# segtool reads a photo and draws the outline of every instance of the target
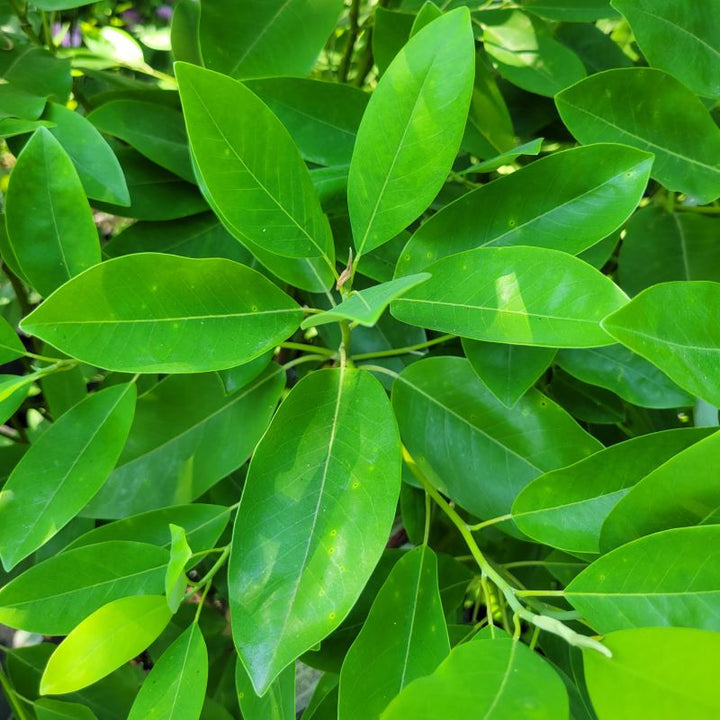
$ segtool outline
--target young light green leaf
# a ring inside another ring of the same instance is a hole
[[[72,519],[100,489],[117,461],[129,432],[135,408],[136,387],[131,383],[111,387],[89,396],[65,413],[40,436],[21,460],[0,492],[0,556],[7,571],[45,543]]]
[[[448,718],[481,717],[497,720],[514,720],[531,717],[535,720],[557,720],[568,717],[568,696],[562,681],[549,664],[517,640],[500,638],[493,640],[478,640],[456,647],[432,675],[415,680],[400,693],[382,715],[382,720],[435,720],[442,717]]]
[[[16,260],[26,278],[43,295],[48,295],[69,279],[101,261],[98,235],[81,182],[69,157],[47,128],[39,128],[23,149],[13,170],[7,192],[6,219],[8,238]]]
[[[720,96],[720,3],[716,0],[707,0],[701,3],[684,3],[671,0],[613,0],[613,6],[623,14],[630,24],[635,38],[649,64],[675,76],[697,95],[713,98]]]
[[[0,364],[5,364],[25,354],[25,349],[18,336],[15,330],[5,318],[0,317]]]
[[[169,608],[173,613],[177,612],[183,600],[188,583],[185,573],[185,567],[192,554],[192,550],[189,545],[183,528],[173,524],[169,525],[171,538],[170,557],[165,576],[165,593]]]
[[[695,720],[713,720],[720,715],[720,698],[716,690],[717,676],[715,670],[720,659],[720,634],[689,628],[643,628],[613,632],[603,638],[603,644],[612,651],[612,659],[591,650],[583,652],[584,671],[588,691],[599,720],[636,720],[641,717],[668,720],[685,717]]]
[[[621,142],[656,154],[651,175],[668,189],[683,192],[696,198],[703,204],[720,197],[720,131],[708,111],[697,97],[676,79],[660,70],[632,67],[611,70],[593,75],[557,95],[555,99],[561,118],[572,134],[583,144],[601,142]],[[684,110],[681,114],[676,113],[679,106]]]
[[[377,720],[394,697],[408,684],[417,678],[431,674],[451,651],[438,588],[437,557],[427,546],[422,546],[406,554],[393,568],[388,578],[378,593],[362,629],[345,657],[340,675],[339,720]]]
[[[79,703],[60,701],[48,698],[41,698],[33,703],[33,708],[36,714],[37,720],[97,720],[97,716],[93,713],[91,709],[85,705]]]
[[[106,603],[126,596],[161,593],[169,557],[168,550],[144,543],[127,541],[110,541],[66,551],[33,566],[0,589],[0,622],[15,628],[50,636],[67,634],[83,619]]]
[[[391,311],[395,318],[407,323],[483,341],[553,347],[592,347],[612,344],[612,338],[602,328],[599,321],[628,302],[625,294],[608,278],[584,262],[564,252],[543,248],[519,247],[484,247],[443,258],[427,267],[432,278],[392,302]]]
[[[720,522],[720,487],[717,481],[717,469],[720,465],[720,433],[716,432],[674,456],[645,477],[615,506],[603,524],[599,547],[605,552],[643,536],[671,528]]]
[[[538,542],[573,553],[599,553],[601,530],[604,521],[633,485],[678,453],[707,437],[709,429],[689,428],[652,433],[613,445],[575,464],[549,472],[535,479],[520,492],[512,507],[513,519],[524,533]]]
[[[431,277],[429,273],[419,273],[382,283],[360,291],[354,291],[343,302],[324,313],[313,315],[305,319],[301,325],[303,329],[345,320],[349,320],[367,327],[374,326],[391,301],[402,295],[410,289],[424,282]]]
[[[40,694],[64,694],[79,690],[99,680],[143,651],[158,637],[168,624],[171,614],[164,596],[128,596],[106,604],[82,621],[62,642],[51,656],[41,679]]]
[[[531,480],[544,472],[576,462],[601,449],[601,445],[583,430],[567,413],[538,391],[530,390],[511,410],[502,405],[477,377],[468,362],[464,358],[442,357],[422,360],[407,367],[394,382],[392,400],[404,444],[426,477],[438,488],[467,510],[481,518],[489,518],[508,513],[517,493]]]
[[[167,648],[156,662],[143,684],[132,706],[128,720],[196,720],[200,718],[208,680],[208,653],[202,632],[197,624],[193,623]]]
[[[653,286],[642,292],[628,304],[602,321],[602,327],[615,339],[656,366],[682,388],[716,406],[720,405],[720,325],[715,321],[720,313],[720,283],[696,281],[692,282],[669,282]],[[678,317],[682,317],[682,323],[678,323]]]
[[[551,248],[574,254],[581,252],[613,232],[630,216],[641,198],[648,180],[653,158],[648,154],[626,146],[610,144],[599,144],[569,150],[547,156],[509,175],[469,192],[443,208],[416,231],[399,258],[396,276],[421,271],[437,259],[484,245],[525,245]]]
[[[290,392],[258,446],[251,463],[235,525],[228,577],[234,642],[257,692],[263,693],[286,666],[336,628],[350,611],[382,553],[394,518],[400,483],[400,448],[396,423],[386,394],[379,382],[366,371],[344,367],[316,372],[303,378]],[[273,519],[283,517],[280,528]]]
[[[385,243],[400,232],[426,209],[444,183],[461,142],[472,91],[474,58],[472,33],[468,9],[458,8],[433,21],[410,40],[397,56],[380,81],[371,98],[359,128],[348,179],[348,204],[355,245],[359,256]]]
[[[242,664],[239,657],[236,664],[235,681],[239,705],[242,713],[243,720],[295,720],[295,681],[296,669],[294,663],[288,665],[270,685],[268,689],[262,697],[257,696],[250,678]]]
[[[720,525],[671,529],[641,538],[602,556],[576,577],[567,587],[564,596],[592,627],[601,633],[636,627],[665,626],[693,627],[720,632]]]
[[[302,311],[294,301],[258,272],[237,263],[223,259],[196,259],[156,253],[138,253],[103,262],[66,284],[21,322],[22,330],[44,340],[70,355],[95,366],[123,372],[189,373],[223,369],[254,359],[292,333],[302,318]],[[229,288],[226,294],[217,294],[216,286]]]

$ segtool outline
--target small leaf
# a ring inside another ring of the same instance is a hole
[[[92,684],[141,653],[156,639],[168,624],[171,614],[164,596],[132,596],[113,601],[100,608],[84,620],[64,639],[51,656],[41,679],[40,690],[41,695],[70,693]]]
[[[296,672],[295,663],[288,665],[272,683],[262,697],[258,697],[254,689],[250,678],[243,666],[239,657],[236,663],[235,681],[239,705],[242,713],[243,720],[295,720],[295,678]]]
[[[86,706],[81,704],[55,700],[48,698],[41,698],[33,703],[33,707],[38,720],[97,720],[97,716]]]
[[[0,364],[4,365],[19,357],[25,356],[25,349],[18,336],[15,330],[5,318],[0,317]]]
[[[192,554],[192,550],[188,544],[184,528],[173,524],[169,525],[171,537],[170,557],[165,576],[165,593],[170,610],[174,613],[179,609],[184,597],[188,582],[185,573],[185,567]]]

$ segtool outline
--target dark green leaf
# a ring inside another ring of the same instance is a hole
[[[243,720],[295,720],[295,678],[296,672],[295,663],[288,665],[271,684],[266,692],[262,697],[257,697],[250,678],[244,668],[240,659],[238,659],[236,665],[235,681],[237,690],[238,700],[242,714]]]
[[[592,22],[599,19],[615,17],[617,14],[610,5],[610,0],[520,0],[521,7],[541,17],[551,20],[558,20],[568,22]]]
[[[0,317],[0,364],[5,364],[25,354],[25,349],[20,340],[16,332],[6,319]]]

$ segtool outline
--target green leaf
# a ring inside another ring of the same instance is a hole
[[[117,158],[106,141],[88,120],[78,113],[56,103],[49,103],[43,115],[44,120],[55,123],[49,131],[61,144],[74,164],[87,196],[93,199],[123,205],[129,205],[130,197],[123,171]]]
[[[601,327],[600,320],[627,302],[627,297],[611,280],[584,262],[563,252],[543,248],[519,247],[484,247],[452,255],[435,262],[427,268],[432,278],[392,302],[391,311],[395,318],[404,322],[473,339],[494,342],[555,347],[592,347],[612,344],[612,338]]]
[[[234,77],[244,78],[272,76],[304,76],[309,72],[331,33],[343,8],[343,0],[268,0],[238,3],[234,0],[217,1],[203,3],[199,29],[200,46],[203,62],[209,68]]]
[[[371,98],[359,129],[348,177],[348,203],[355,244],[359,256],[385,243],[402,230],[425,210],[442,186],[450,170],[462,138],[472,91],[474,58],[471,26],[467,9],[457,9],[432,22],[411,39],[395,59],[381,79]]]
[[[511,409],[518,401],[548,368],[556,354],[556,349],[537,347],[485,342],[463,339],[462,344],[466,356],[476,374],[501,403]]]
[[[5,318],[0,317],[0,364],[6,364],[19,357],[22,357],[25,353],[25,349],[20,340],[15,330]]]
[[[461,358],[440,357],[421,360],[407,367],[394,382],[392,400],[404,444],[423,473],[435,486],[467,510],[481,518],[489,518],[508,513],[516,495],[528,482],[544,472],[573,463],[601,449],[601,445],[577,425],[569,415],[538,391],[530,390],[511,410],[502,405],[477,377],[468,362]]]
[[[408,553],[396,564],[377,595],[365,624],[347,654],[342,666],[339,695],[339,716],[345,720],[379,718],[385,708],[406,685],[417,678],[432,674],[450,651],[450,647],[438,587],[437,557],[426,545]]]
[[[343,368],[315,372],[302,379],[284,401],[256,450],[251,463],[235,525],[228,577],[233,637],[239,653],[257,691],[263,693],[283,668],[334,630],[348,614],[379,559],[392,526],[400,485],[400,448],[396,424],[385,391],[375,378],[363,370]],[[282,517],[279,528],[275,519]]]
[[[86,5],[86,0],[34,0],[34,6],[45,11],[56,11],[72,9]]]
[[[87,116],[87,120],[102,132],[120,139],[126,142],[150,160],[190,182],[194,182],[194,175],[190,160],[187,135],[182,115],[176,110],[165,105],[129,99],[120,99],[102,105]]]
[[[435,3],[430,0],[426,0],[418,12],[410,32],[410,37],[416,34],[424,27],[428,24],[442,15],[442,11]]]
[[[598,720],[636,720],[642,716],[656,720],[672,720],[683,717],[699,720],[712,720],[720,714],[720,699],[716,691],[717,676],[715,670],[720,659],[720,634],[687,628],[645,628],[614,632],[603,638],[603,644],[612,651],[612,659],[591,650],[583,652],[586,683]]]
[[[613,6],[623,14],[630,24],[636,40],[649,64],[673,75],[696,94],[713,98],[720,96],[720,24],[718,20],[719,3],[715,0],[689,4],[667,0],[613,0]]]
[[[96,611],[80,623],[61,643],[50,657],[40,683],[41,695],[70,693],[92,684],[135,657],[157,638],[169,622],[171,615],[164,596],[132,596],[110,602]]]
[[[53,126],[53,123],[42,120],[26,120],[9,117],[0,120],[0,137],[7,138],[34,132],[37,128],[42,127],[48,128]],[[2,114],[0,111],[0,118]]]
[[[125,448],[114,471],[103,488],[85,509],[84,514],[91,517],[120,518],[177,503],[190,503],[245,462],[267,427],[285,384],[285,376],[280,366],[272,365],[250,385],[228,396],[216,374],[179,376],[166,378],[141,397],[137,405],[135,419]]]
[[[659,70],[633,67],[611,70],[593,75],[562,92],[556,98],[556,105],[563,121],[573,135],[583,144],[602,142],[621,142],[656,154],[651,175],[670,190],[679,191],[695,197],[703,204],[720,197],[720,130],[700,100],[676,79]],[[683,113],[676,113],[680,106]]]
[[[532,13],[549,20],[578,23],[587,22],[592,22],[599,19],[614,18],[618,14],[611,8],[609,0],[519,0],[522,8]]]
[[[560,350],[556,358],[557,364],[564,370],[581,381],[610,390],[629,402],[642,407],[662,409],[694,405],[694,397],[683,391],[673,382],[653,365],[620,344],[603,348],[575,349]]]
[[[208,653],[202,633],[198,625],[194,622],[180,635],[160,657],[151,670],[133,704],[127,720],[196,720],[200,717],[208,679]]]
[[[16,411],[21,405],[29,393],[33,381],[37,379],[36,373],[23,376],[7,375],[0,375],[0,419],[4,422],[11,418]]]
[[[671,529],[638,539],[601,557],[582,572],[567,586],[564,596],[591,626],[601,633],[636,627],[667,626],[694,627],[720,632],[720,525]]]
[[[706,437],[710,430],[690,428],[647,434],[609,447],[569,466],[549,472],[535,479],[520,492],[512,507],[513,520],[524,533],[538,542],[573,553],[599,553],[602,524],[613,509],[636,483],[677,454]]]
[[[196,0],[179,0],[174,5],[171,23],[171,43],[173,60],[202,65],[202,59],[200,54],[199,37],[200,3]]]
[[[674,456],[645,477],[615,506],[603,524],[600,545],[603,551],[607,551],[643,536],[666,529],[701,524],[711,524],[720,522],[720,488],[717,481],[717,469],[720,464],[720,433],[716,432]]]
[[[222,382],[226,395],[230,395],[250,384],[254,380],[255,380],[270,363],[273,357],[271,351],[252,361],[241,365],[217,372]]]
[[[396,56],[408,41],[416,16],[408,12],[388,10],[381,6],[376,6],[373,15],[373,23],[372,44],[373,58],[380,76],[384,74]]]
[[[560,368],[554,368],[552,378],[547,387],[547,394],[578,420],[593,424],[601,424],[612,425],[622,423],[626,420],[626,410],[621,399],[613,393],[601,388],[584,383],[567,374]]]
[[[295,663],[288,665],[270,685],[264,695],[260,697],[256,694],[249,676],[238,657],[236,664],[235,681],[239,705],[242,713],[243,720],[295,720],[295,676],[296,672]]]
[[[382,720],[435,720],[442,717],[449,718],[482,717],[494,720],[516,720],[521,717],[536,720],[559,720],[568,718],[568,696],[562,681],[549,664],[533,653],[519,641],[503,638],[492,640],[478,640],[456,647],[432,675],[414,681],[393,701],[382,716]]]
[[[9,118],[20,118],[28,120],[35,120],[39,118],[46,103],[46,98],[25,91],[18,87],[9,83],[0,84],[0,119]]]
[[[442,209],[415,232],[399,259],[396,274],[402,275],[423,270],[437,259],[484,245],[525,245],[552,248],[575,255],[598,242],[618,228],[631,214],[641,199],[649,177],[652,159],[648,154],[621,145],[599,144],[569,150],[547,156],[513,173],[467,193]]]
[[[15,56],[10,66],[4,69],[4,79],[16,87],[34,95],[46,97],[52,100],[63,104],[67,101],[72,88],[71,65],[70,58],[61,58],[54,55],[42,47],[26,46],[21,45],[19,49],[14,51]]]
[[[165,593],[170,610],[174,613],[178,610],[183,600],[188,583],[185,573],[185,567],[192,555],[192,550],[188,544],[184,528],[171,524],[169,526],[171,537],[170,559],[167,568],[165,578]]]
[[[620,67],[630,67],[633,63],[616,42],[598,27],[592,24],[564,23],[557,28],[556,38],[576,52],[590,73],[593,73]]]
[[[0,622],[19,629],[51,636],[66,634],[86,616],[108,602],[130,595],[162,593],[163,580],[169,557],[167,550],[143,543],[124,541],[112,541],[66,551],[33,566],[0,589]]]
[[[97,720],[96,715],[87,706],[77,703],[71,703],[47,698],[43,698],[33,703],[37,720]]]
[[[0,493],[0,555],[7,571],[45,543],[78,514],[104,483],[118,459],[132,423],[136,397],[136,386],[132,383],[109,388],[89,396],[62,416],[36,440],[18,464]]]
[[[410,289],[424,282],[431,277],[429,273],[419,273],[382,283],[360,291],[354,291],[341,303],[332,309],[320,314],[312,315],[304,320],[300,327],[304,329],[344,320],[349,320],[370,328],[375,325],[391,301],[402,295]]]
[[[720,311],[720,283],[697,282],[672,282],[656,285],[642,292],[627,305],[603,320],[602,327],[618,341],[655,365],[682,388],[716,406],[720,405],[720,325],[714,321]]]
[[[547,96],[552,96],[585,77],[586,71],[580,59],[566,46],[556,41],[546,26],[521,12],[511,12],[508,17],[503,13],[498,15],[498,24],[489,19],[484,20],[483,45],[500,75],[513,84],[529,92]]]
[[[157,253],[139,253],[102,262],[63,286],[21,322],[21,330],[40,338],[72,356],[98,367],[124,372],[188,373],[224,369],[253,359],[286,338],[298,327],[303,312],[292,299],[256,271],[226,259],[193,259]],[[218,294],[216,286],[232,288],[227,294]]]
[[[480,173],[484,173],[491,172],[502,166],[513,163],[518,157],[525,156],[535,156],[539,155],[542,146],[543,138],[537,138],[498,155],[483,162],[478,163],[464,170],[461,174],[467,174],[475,172]]]
[[[48,295],[69,279],[100,261],[100,245],[90,209],[78,175],[69,157],[47,128],[39,128],[21,152],[12,173],[7,194],[6,220],[9,242],[23,274],[42,295]]]

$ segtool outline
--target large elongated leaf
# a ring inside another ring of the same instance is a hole
[[[89,614],[110,601],[130,595],[160,593],[163,589],[164,576],[169,557],[167,550],[149,544],[127,541],[111,541],[67,551],[33,566],[0,589],[0,622],[15,628],[46,635],[64,635]]]
[[[335,629],[350,611],[382,553],[394,517],[400,482],[400,449],[396,423],[383,387],[367,371],[342,368],[313,373],[299,382],[281,406],[253,456],[236,521],[228,577],[234,642],[256,690],[261,694],[284,667]]]
[[[556,96],[556,103],[563,121],[573,135],[582,143],[621,142],[656,154],[651,175],[669,189],[686,193],[708,203],[720,196],[720,130],[700,100],[676,79],[660,70],[633,67],[616,69],[596,74],[574,85]],[[682,114],[676,111],[681,106]]]
[[[636,483],[672,457],[706,437],[712,430],[694,428],[664,431],[641,436],[609,447],[573,465],[552,471],[532,481],[518,496],[512,507],[513,517],[519,528],[526,534],[539,542],[573,553],[597,553],[600,549],[600,536],[603,523],[616,505]]]
[[[235,682],[239,703],[242,714],[243,720],[295,720],[295,664],[288,665],[271,684],[265,693],[261,698],[256,694],[251,681],[239,658],[236,663]]]
[[[145,680],[128,716],[128,720],[198,720],[201,714],[208,679],[208,653],[202,633],[197,623],[193,623],[162,654]]]
[[[405,555],[395,566],[377,595],[365,624],[347,654],[343,663],[340,681],[338,717],[342,720],[377,720],[390,702],[407,684],[418,678],[431,674],[451,651],[438,588],[437,558],[430,548],[422,546]]]
[[[612,339],[599,325],[603,318],[626,303],[628,298],[611,280],[584,262],[566,253],[549,248],[519,247],[484,247],[443,258],[426,268],[432,277],[421,285],[410,290],[391,304],[392,315],[403,322],[478,340],[553,347],[592,347],[612,344]]]
[[[194,259],[155,253],[139,253],[103,262],[63,286],[20,323],[23,330],[42,339],[70,355],[96,366],[119,371],[185,373],[224,369],[252,360],[291,334],[300,323],[302,312],[295,302],[257,271],[224,259]],[[219,295],[216,287],[224,287],[227,291]]]
[[[531,389],[511,410],[502,405],[477,377],[466,359],[445,357],[422,360],[411,365],[403,371],[394,383],[392,399],[404,443],[420,468],[433,484],[478,517],[495,517],[508,512],[517,493],[531,480],[544,472],[573,463],[601,449],[601,445],[577,425],[568,414],[539,392]]]
[[[100,261],[100,248],[98,236],[82,185],[74,166],[60,144],[46,128],[39,128],[21,152],[13,170],[7,193],[6,220],[9,243],[23,275],[43,295],[47,295],[74,276]]]
[[[672,529],[647,536],[623,546],[596,560],[566,587],[565,597],[599,633],[635,627],[666,626],[693,627],[720,632],[720,525]]]
[[[550,155],[519,170],[470,192],[451,203],[427,221],[416,231],[400,256],[396,272],[398,276],[422,270],[439,258],[485,245],[523,245],[545,247],[576,254],[590,247],[618,228],[635,209],[647,184],[653,157],[632,147],[610,144],[597,144],[573,149]]]
[[[132,383],[109,388],[87,397],[59,418],[31,447],[18,464],[0,493],[0,557],[8,570],[51,538],[71,520],[97,492],[106,480],[119,457],[132,423],[136,397],[136,386]]]
[[[159,636],[169,622],[171,615],[164,597],[150,595],[128,597],[113,601],[100,608],[84,620],[67,636],[50,657],[40,683],[40,694],[64,694],[81,689],[99,680],[143,651]]]
[[[439,718],[461,718],[482,717],[494,720],[517,720],[522,717],[537,720],[558,720],[568,717],[568,696],[562,681],[549,664],[518,641],[503,638],[492,640],[478,640],[456,647],[432,675],[414,681],[393,701],[382,716],[383,720],[435,720]]]
[[[627,305],[603,320],[602,327],[621,343],[654,364],[681,387],[716,406],[720,405],[720,324],[716,321],[720,314],[720,283],[695,281],[697,282],[669,282],[653,286],[642,292]]]
[[[709,0],[699,3],[686,3],[669,0],[613,0],[613,6],[619,10],[630,23],[636,40],[650,64],[675,76],[698,95],[714,98],[720,96],[720,3],[716,0]]]
[[[348,176],[348,203],[355,245],[360,255],[386,242],[399,233],[427,207],[440,189],[447,176],[461,141],[471,97],[474,65],[473,42],[469,14],[465,8],[458,8],[433,21],[410,40],[384,74],[371,98],[359,129]]]
[[[274,364],[252,383],[233,394],[226,395],[220,379],[214,374],[170,377],[163,380],[139,400],[134,423],[126,446],[114,471],[103,488],[83,512],[89,517],[121,518],[130,514],[174,504],[192,501],[245,462],[266,428],[284,387],[284,372]]]

